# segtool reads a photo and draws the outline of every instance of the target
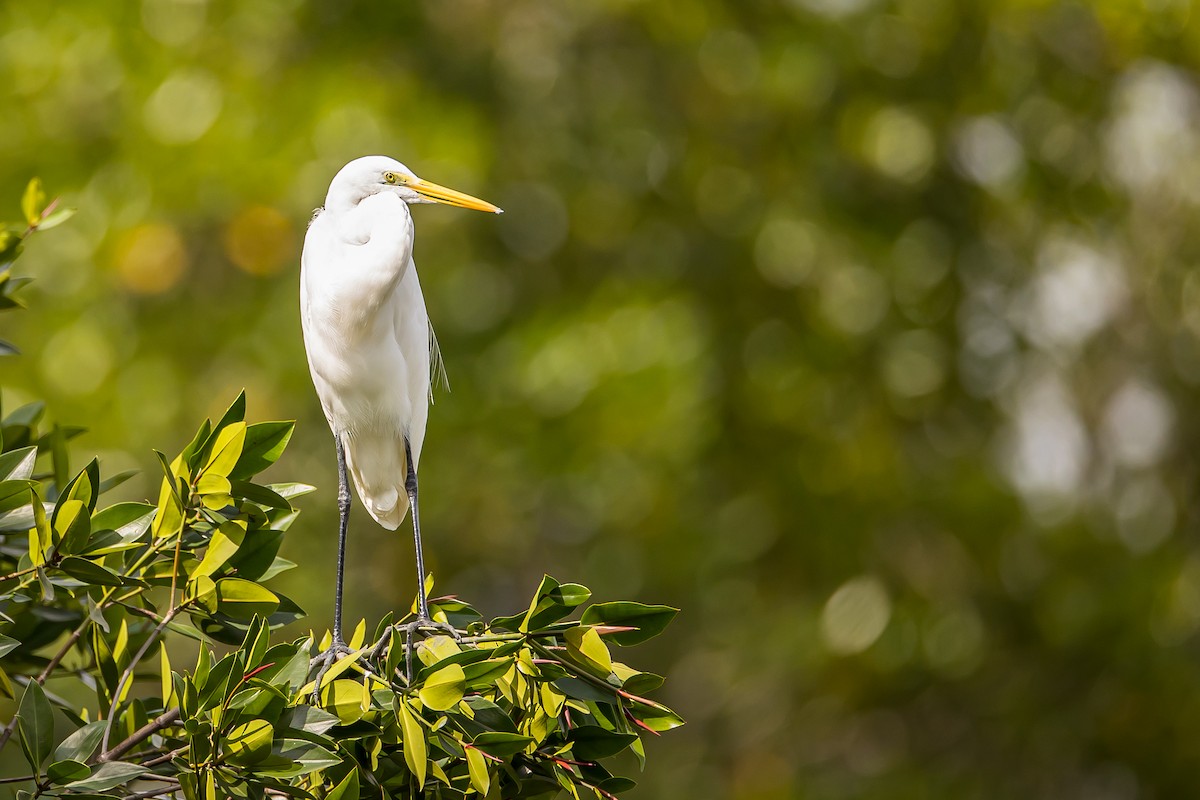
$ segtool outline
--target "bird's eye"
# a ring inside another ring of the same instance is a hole
[[[396,184],[398,181],[398,177],[396,173],[392,172],[386,172],[384,176],[386,182],[390,184]]]

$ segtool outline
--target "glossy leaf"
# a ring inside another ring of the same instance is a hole
[[[472,788],[482,796],[486,796],[490,788],[490,777],[486,758],[481,752],[473,747],[467,747],[464,752],[468,766],[469,777]]]
[[[32,476],[37,456],[37,446],[30,446],[13,450],[0,455],[0,480],[23,480],[28,479]]]
[[[235,466],[242,453],[242,449],[245,442],[247,426],[241,421],[232,423],[220,430],[213,445],[211,455],[203,470],[204,473],[227,478]]]
[[[428,708],[435,711],[445,711],[457,705],[465,693],[465,677],[463,668],[457,664],[451,663],[439,669],[427,678],[419,691],[419,696],[423,704]]]
[[[52,763],[47,769],[47,776],[51,783],[61,785],[85,779],[91,775],[92,769],[80,761],[72,760],[63,760]]]
[[[27,224],[31,227],[35,226],[41,217],[41,213],[46,201],[46,195],[40,178],[34,177],[27,184],[21,200],[21,210]]]
[[[402,699],[398,700],[400,722],[403,733],[404,755],[406,763],[413,774],[418,788],[423,787],[425,782],[427,763],[427,746],[424,729],[409,705]]]
[[[88,584],[107,586],[120,586],[124,583],[118,574],[105,566],[90,560],[76,556],[68,556],[59,563],[59,569],[74,578]]]
[[[240,457],[229,474],[229,478],[244,480],[250,478],[273,464],[283,453],[289,441],[295,426],[295,422],[263,422],[250,425],[246,428],[245,437]]]
[[[324,800],[358,800],[360,795],[358,770],[353,767],[343,780],[339,783],[325,796]]]
[[[255,719],[239,725],[231,730],[224,740],[230,760],[240,765],[250,765],[264,759],[270,754],[273,736],[273,729],[269,721],[261,719]]]
[[[85,762],[91,758],[101,741],[106,722],[102,720],[96,720],[81,727],[69,736],[55,749],[53,756],[54,761],[71,760]]]
[[[23,694],[17,712],[17,728],[22,748],[28,762],[35,772],[40,772],[41,766],[50,755],[54,747],[54,725],[53,712],[42,687],[37,681],[30,681]]]
[[[581,619],[583,624],[594,625],[632,626],[638,630],[615,632],[605,637],[622,646],[634,645],[650,639],[662,632],[678,613],[678,609],[664,605],[649,605],[633,602],[622,601],[594,604],[585,609]]]
[[[224,578],[216,582],[215,590],[217,609],[234,619],[251,621],[255,614],[270,615],[279,605],[279,597],[259,584],[238,578]]]
[[[101,764],[89,777],[66,784],[65,788],[80,792],[102,792],[124,784],[148,772],[147,768],[136,764],[117,761],[111,761]]]

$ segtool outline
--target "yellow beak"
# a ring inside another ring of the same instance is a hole
[[[485,201],[458,191],[418,178],[408,180],[408,187],[432,201],[458,207],[494,213],[503,213],[501,209],[494,205]]]

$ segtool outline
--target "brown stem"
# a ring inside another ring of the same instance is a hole
[[[126,795],[121,800],[145,800],[148,798],[158,797],[167,793],[177,791],[180,787],[179,781],[174,781],[174,786],[165,786],[157,789]]]
[[[163,754],[151,759],[141,762],[141,766],[149,768],[169,761],[179,755],[181,755],[189,749],[185,746]]]
[[[118,706],[125,688],[130,680],[137,665],[161,633],[171,621],[187,605],[185,604],[171,608],[150,634],[130,662],[120,679],[115,689],[112,702],[109,709],[101,749],[107,749]]]
[[[170,726],[180,717],[180,709],[176,707],[165,712],[136,731],[123,741],[102,753],[96,760],[98,764],[118,759],[132,748],[158,731]]]
[[[4,582],[13,579],[18,578],[36,571],[38,567],[33,565],[32,567],[25,569],[16,571],[2,577],[0,577],[0,582]]]

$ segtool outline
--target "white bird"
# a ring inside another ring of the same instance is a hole
[[[408,205],[422,203],[438,203],[496,213],[502,210],[490,203],[423,180],[398,161],[381,155],[352,160],[337,173],[330,185],[323,207],[316,212],[305,236],[301,269],[301,320],[310,373],[335,442],[339,474],[339,536],[332,647],[316,659],[326,667],[348,651],[341,629],[344,559],[350,502],[348,472],[368,513],[385,529],[397,529],[411,505],[417,567],[418,617],[408,628],[408,641],[419,628],[439,627],[430,619],[426,594],[417,491],[417,469],[425,432],[431,388],[431,356],[435,344],[413,258],[414,228]]]

